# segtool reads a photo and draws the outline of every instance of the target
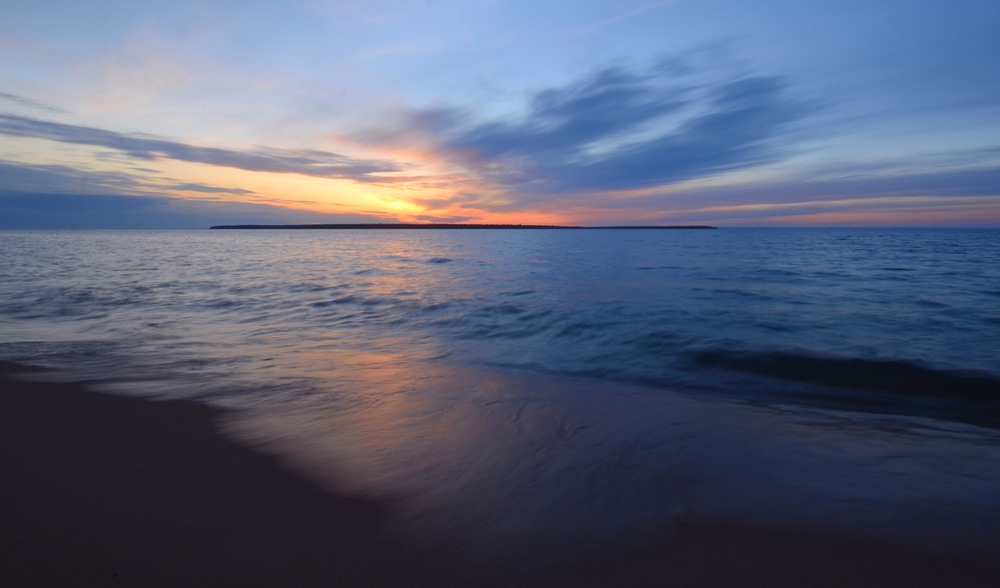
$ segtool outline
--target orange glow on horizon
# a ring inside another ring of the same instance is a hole
[[[826,212],[802,215],[777,216],[758,220],[753,223],[742,222],[746,224],[817,226],[867,226],[871,227],[910,226],[916,227],[931,226],[1000,226],[1000,210],[985,211],[981,208],[970,208],[917,210],[897,209],[887,209],[867,211],[846,211]]]
[[[517,194],[488,183],[428,150],[364,145],[371,152],[378,152],[399,163],[402,171],[368,175],[363,180],[348,178],[325,178],[292,173],[264,172],[162,158],[124,163],[121,158],[107,157],[106,149],[26,138],[10,160],[29,166],[67,166],[81,169],[81,179],[75,194],[97,193],[107,188],[126,194],[168,196],[190,199],[268,205],[311,213],[357,215],[393,222],[451,222],[560,225],[673,224],[819,226],[1000,226],[1000,196],[872,195],[785,202],[726,202],[706,196],[700,206],[691,202],[690,193],[675,186],[558,195],[520,200]],[[99,178],[116,176],[134,178],[134,182],[104,188]],[[676,206],[670,206],[671,193],[681,198]],[[88,172],[99,180],[88,181]]]

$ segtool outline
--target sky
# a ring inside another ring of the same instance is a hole
[[[6,3],[0,23],[0,228],[196,228],[219,224],[454,222],[593,225],[838,226],[1000,227],[1000,3],[995,0],[291,0],[284,2],[249,0],[41,0]]]

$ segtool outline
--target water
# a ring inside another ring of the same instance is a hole
[[[471,559],[527,558],[541,547],[553,558],[601,542],[634,541],[683,519],[734,519],[786,527],[847,531],[949,549],[990,553],[1000,546],[1000,255],[1000,230],[725,229],[714,231],[641,230],[0,232],[0,358],[47,365],[116,393],[195,399],[237,410],[222,426],[229,435],[283,456],[292,467],[337,490],[386,499],[395,506],[389,531],[435,553]]]

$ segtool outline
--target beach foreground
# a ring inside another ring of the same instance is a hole
[[[288,472],[276,459],[251,452],[217,435],[215,423],[220,411],[193,402],[145,400],[95,393],[78,384],[52,383],[15,376],[32,369],[0,361],[0,586],[783,586],[1000,586],[1000,567],[989,562],[920,551],[850,537],[808,534],[742,527],[718,522],[686,522],[650,545],[581,555],[578,561],[562,561],[540,570],[456,570],[435,569],[413,550],[383,538],[379,531],[388,505],[328,493]]]

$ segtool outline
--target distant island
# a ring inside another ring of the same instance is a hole
[[[354,229],[519,229],[685,229],[715,229],[716,227],[701,225],[636,226],[632,225],[622,226],[597,226],[593,227],[585,226],[537,225],[509,224],[475,224],[453,223],[371,223],[367,224],[302,224],[280,225],[218,225],[210,227],[210,229]]]

